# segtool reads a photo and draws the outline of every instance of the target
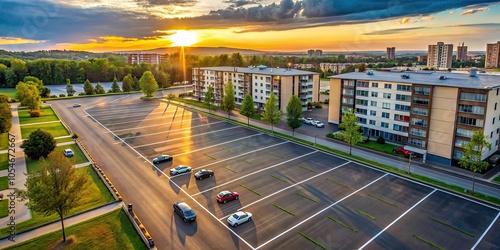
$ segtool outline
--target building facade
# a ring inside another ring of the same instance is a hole
[[[427,60],[428,56],[426,55],[421,55],[417,56],[417,59],[419,63],[427,63]]]
[[[265,102],[273,91],[278,99],[278,106],[282,112],[286,112],[286,107],[291,96],[296,95],[301,99],[303,110],[307,110],[307,103],[318,101],[320,82],[319,73],[299,70],[286,68],[269,68],[263,65],[256,67],[208,67],[192,68],[193,96],[202,102],[209,86],[213,86],[216,102],[216,104],[220,104],[223,97],[223,88],[225,83],[232,82],[235,90],[235,100],[237,105],[241,105],[246,94],[250,94],[253,98],[256,109],[263,109]]]
[[[413,151],[423,154],[424,158],[441,164],[452,165],[461,159],[463,151],[462,145],[469,141],[474,131],[478,129],[482,129],[492,145],[492,149],[484,152],[483,159],[500,149],[499,143],[500,135],[500,75],[482,74],[471,76],[466,73],[410,72],[387,72],[377,71],[370,74],[358,72],[348,73],[330,77],[330,99],[328,121],[334,123],[340,123],[343,110],[349,109],[354,111],[365,135],[374,138],[381,136],[390,141],[405,145]]]
[[[389,59],[395,59],[395,47],[387,47],[386,54],[386,58]]]
[[[323,51],[321,50],[308,50],[307,53],[309,57],[321,57],[323,53]]]
[[[167,55],[148,53],[134,53],[128,55],[128,63],[131,64],[135,63],[139,64],[142,63],[155,64],[159,64],[165,61],[166,61],[166,59]]]
[[[428,48],[427,67],[441,69],[446,69],[451,68],[452,64],[453,52],[453,44],[445,44],[442,42],[438,42],[437,45],[429,45]]]
[[[467,56],[467,49],[468,47],[464,45],[464,43],[461,44],[463,45],[458,45],[457,48],[457,54],[456,59],[462,61],[466,61],[468,59]]]
[[[486,68],[499,68],[500,66],[499,62],[500,56],[500,41],[496,42],[498,43],[487,44],[486,48],[485,67]]]

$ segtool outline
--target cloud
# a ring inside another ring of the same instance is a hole
[[[489,27],[500,28],[500,23],[478,23],[474,24],[462,24],[454,25],[444,26],[447,27],[483,27],[487,28]]]
[[[390,35],[395,34],[404,33],[407,31],[409,31],[423,29],[426,27],[413,27],[411,28],[406,28],[394,29],[382,30],[365,33],[362,35]]]
[[[454,14],[454,11],[449,11],[449,14],[452,15]]]
[[[229,7],[236,8],[241,7],[247,5],[258,4],[262,2],[262,0],[224,0],[223,3],[227,3],[230,4]]]
[[[37,40],[25,39],[17,37],[0,37],[0,45],[5,45],[24,44],[33,44],[42,43],[46,41],[44,40]]]
[[[135,0],[138,2],[143,4],[145,3],[151,5],[158,5],[177,6],[192,6],[198,2],[197,0]]]
[[[481,12],[489,10],[489,9],[485,7],[480,7],[482,8],[470,9],[465,11],[460,14],[460,16],[469,15],[479,12]]]
[[[400,24],[404,24],[409,23],[409,21],[412,19],[410,18],[407,17],[403,18],[397,21],[396,23]]]
[[[293,0],[283,0],[278,4],[274,3],[264,6],[260,5],[255,7],[243,8],[236,8],[230,7],[225,9],[221,9],[213,11],[211,11],[207,17],[216,17],[222,19],[241,19],[245,21],[254,22],[259,22],[278,21],[282,20],[291,19],[297,15],[300,10],[302,6],[300,0],[294,3]]]

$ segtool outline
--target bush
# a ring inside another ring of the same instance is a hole
[[[315,108],[322,108],[322,104],[318,102],[318,103],[315,104]]]
[[[325,99],[324,104],[329,104],[329,99]]]
[[[67,95],[69,96],[73,96],[75,94],[71,93],[69,94]]]
[[[377,141],[378,144],[385,144],[385,140],[382,136],[378,136]]]
[[[84,96],[85,94],[86,93],[82,92],[77,95],[79,96]]]
[[[31,111],[30,112],[30,117],[39,117],[40,115],[40,111],[38,110],[33,110]]]
[[[51,95],[50,98],[57,98],[57,95]]]
[[[79,137],[79,135],[75,132],[70,136],[74,139],[80,138]]]
[[[63,94],[59,94],[59,97],[65,97],[67,95]]]

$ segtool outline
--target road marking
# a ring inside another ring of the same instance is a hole
[[[376,238],[390,227],[404,216],[409,212],[423,201],[426,199],[436,191],[438,190],[436,189],[435,189],[427,195],[402,214],[395,220],[388,225],[382,230],[368,241],[362,246],[358,249],[362,249],[365,247]]]
[[[84,109],[83,111],[97,123],[100,125],[110,133],[116,138],[120,140],[133,151],[143,158],[144,160],[152,166],[164,176],[177,188],[182,192],[189,197],[201,208],[215,219],[228,230],[232,233],[248,246],[252,249],[255,250],[255,248],[239,235],[231,228],[226,224],[216,219],[218,218],[213,214],[206,208],[202,205],[195,199],[185,190],[181,188],[178,184],[172,181],[171,178],[155,165],[145,157],[123,140],[111,131],[101,123],[93,117],[88,114]]]
[[[97,115],[97,117],[101,116],[105,116],[103,118],[99,118],[99,120],[104,121],[118,119],[123,117],[127,118],[128,117],[133,117],[150,116],[155,116],[158,114],[165,114],[162,112],[153,112],[147,113],[150,110],[145,110],[142,112],[128,112],[124,111],[108,114],[110,113],[105,113]],[[169,114],[173,113],[175,112],[165,112]],[[146,111],[147,114],[145,114]]]
[[[109,124],[105,124],[108,126],[112,125],[125,124],[136,122],[138,122],[150,120],[155,120],[160,119],[160,120],[164,118],[171,118],[174,116],[170,116],[164,117],[166,116],[160,116],[162,117],[152,118],[143,119],[135,120],[129,120],[125,122],[118,122]],[[114,119],[116,119],[115,117]]]
[[[334,206],[344,200],[348,198],[362,190],[376,182],[381,179],[388,175],[387,174],[387,173],[364,186],[350,194],[330,205],[316,213],[312,215],[306,219],[300,222],[294,226],[290,228],[276,236],[264,243],[254,249],[258,249],[264,246],[280,237],[285,234],[304,223],[308,221],[319,214]]]
[[[489,226],[481,236],[471,249],[472,250],[474,250],[482,240],[487,233],[491,228],[499,217],[500,215],[500,211],[495,218],[490,224]]]
[[[24,124],[20,124],[21,127],[25,126],[29,126],[43,124],[55,123],[59,123],[62,121],[58,120],[57,121],[53,121],[41,122],[36,123]]]
[[[153,127],[157,127],[165,124],[157,124],[155,125],[151,125],[147,126],[139,127],[130,128],[117,130],[113,130],[113,132],[119,132],[128,130],[139,129]],[[182,123],[184,121],[179,121],[175,122],[171,122],[170,124],[178,123]],[[188,119],[191,120],[199,120],[204,118],[194,118],[192,119]],[[109,130],[110,132],[103,132],[105,133],[109,133],[112,131],[110,130]]]
[[[100,103],[93,105],[89,107],[87,107],[83,110],[85,111],[94,107],[101,104],[106,104],[104,103]],[[121,97],[111,101],[110,103],[112,102],[126,98],[130,97],[128,96],[124,96],[126,97]],[[89,115],[86,111],[85,113],[88,115]]]
[[[251,173],[232,180],[230,181],[216,186],[205,190],[198,193],[191,195],[194,196],[199,195],[206,192],[210,191],[217,188],[228,184],[234,182],[251,175],[270,169],[283,164],[287,163],[314,153],[318,152],[320,151],[314,151],[288,160],[271,166],[255,171]]]
[[[190,136],[181,137],[169,140],[162,141],[151,143],[135,146],[133,147],[136,148],[146,147],[148,146],[160,144],[184,139],[189,138],[193,138],[206,135],[209,134],[218,133],[218,132],[230,130],[240,128],[239,126],[234,126],[234,127],[222,129],[210,132],[203,133]],[[129,138],[124,138],[127,139]]]

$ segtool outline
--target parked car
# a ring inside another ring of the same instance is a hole
[[[233,192],[226,190],[221,192],[216,196],[216,200],[220,203],[224,203],[224,204],[229,201],[236,200],[240,199],[239,198],[239,194],[237,192]]]
[[[313,125],[319,128],[323,128],[324,126],[325,125],[321,122],[316,120],[313,122]]]
[[[227,220],[230,225],[234,227],[236,227],[241,224],[252,220],[252,214],[248,212],[240,211],[229,216]]]
[[[303,123],[307,124],[312,125],[312,124],[314,121],[314,119],[312,118],[305,118],[304,120],[303,118]]]
[[[212,177],[214,174],[215,173],[211,170],[202,169],[195,173],[195,178],[199,180],[206,178]]]
[[[64,149],[64,150],[63,154],[67,157],[71,157],[74,156],[74,151],[73,153],[72,149]]]
[[[174,211],[185,221],[183,222],[191,222],[196,220],[196,214],[194,211],[187,203],[183,202],[177,202],[173,204]]]
[[[156,164],[158,164],[164,162],[172,161],[173,159],[173,157],[168,155],[161,155],[153,159],[153,163]]]
[[[411,157],[409,156],[415,157],[415,153],[409,150],[404,149],[404,147],[400,147],[400,148],[393,149],[393,153],[398,154],[402,154],[407,158]]]
[[[77,103],[75,103],[74,102],[73,107],[81,107],[81,104]]]
[[[191,172],[192,168],[188,166],[184,165],[178,165],[177,167],[170,169],[170,174],[173,175],[177,175],[183,173]]]
[[[496,167],[500,162],[500,154],[496,154],[492,156],[489,159],[489,165],[493,167]]]

